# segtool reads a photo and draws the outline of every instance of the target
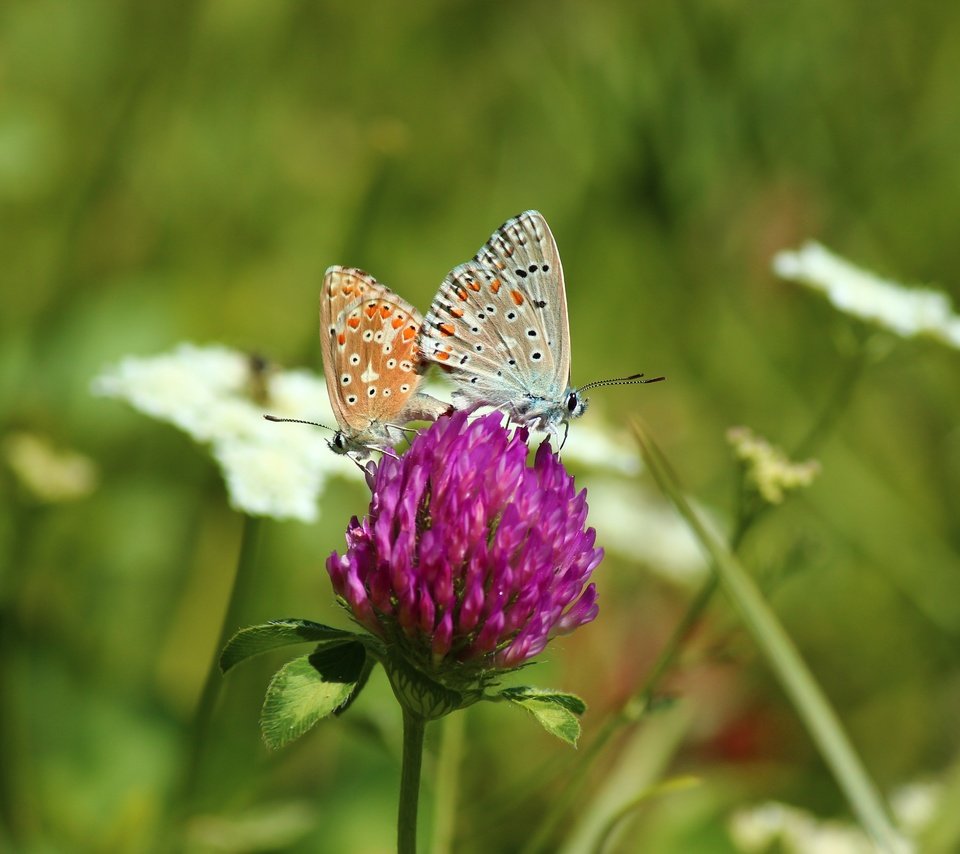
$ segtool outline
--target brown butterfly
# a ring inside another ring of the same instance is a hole
[[[357,268],[331,266],[325,273],[320,302],[320,328],[325,377],[330,400],[339,428],[330,444],[335,452],[366,456],[370,450],[386,451],[402,437],[404,426],[409,421],[432,421],[451,409],[450,405],[418,391],[424,368],[418,352],[418,336],[424,319],[415,308],[367,273]]]

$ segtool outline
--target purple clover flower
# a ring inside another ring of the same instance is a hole
[[[332,554],[326,564],[335,589],[357,621],[415,667],[452,687],[482,680],[487,671],[515,668],[542,651],[552,636],[564,634],[594,619],[598,612],[596,587],[588,580],[604,554],[594,546],[595,530],[584,528],[587,513],[586,490],[576,493],[573,479],[546,441],[539,447],[532,467],[527,465],[526,431],[507,431],[498,412],[469,421],[464,411],[438,419],[399,459],[385,456],[368,479],[373,493],[367,517],[361,522],[354,517],[347,528],[347,552]]]

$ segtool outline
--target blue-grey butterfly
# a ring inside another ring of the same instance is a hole
[[[645,379],[642,374],[593,382],[577,388],[570,385],[571,360],[569,326],[562,266],[554,237],[542,214],[532,209],[506,221],[470,261],[455,267],[444,279],[420,330],[420,349],[424,359],[437,363],[457,386],[453,402],[459,409],[483,404],[501,409],[518,425],[558,435],[559,427],[587,410],[586,390],[602,385],[658,382],[664,377]]]

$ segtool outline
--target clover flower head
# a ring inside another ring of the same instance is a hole
[[[329,451],[325,434],[309,425],[268,423],[262,416],[267,412],[280,416],[333,421],[324,380],[305,371],[281,371],[264,367],[263,360],[217,345],[201,347],[185,342],[169,353],[146,357],[127,356],[94,379],[93,393],[126,401],[139,411],[177,426],[198,442],[209,445],[224,474],[231,505],[246,514],[311,522],[317,519],[317,499],[330,474],[356,477],[356,466]]]
[[[733,427],[728,430],[727,439],[733,448],[735,455],[745,466],[747,480],[769,504],[778,504],[782,502],[787,492],[810,485],[821,470],[819,462],[813,459],[802,462],[792,462],[782,450],[772,445],[765,439],[756,435],[747,427]]]
[[[573,479],[545,441],[529,466],[526,431],[508,432],[498,412],[470,420],[464,412],[442,417],[417,437],[402,458],[384,457],[369,479],[372,493],[368,516],[361,522],[354,517],[347,530],[347,551],[330,555],[327,566],[335,590],[356,620],[415,668],[449,687],[475,683],[490,671],[515,668],[542,651],[553,636],[566,633],[594,619],[598,612],[596,587],[588,579],[602,558],[602,550],[594,547],[595,531],[584,527],[587,513],[586,491],[576,492]]]
[[[773,271],[782,278],[800,283],[821,291],[838,310],[872,323],[903,337],[927,335],[960,350],[960,316],[954,313],[948,296],[934,289],[905,287],[896,281],[884,279],[849,262],[818,243],[810,241],[796,251],[782,251],[773,258]]]

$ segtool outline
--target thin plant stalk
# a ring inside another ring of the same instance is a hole
[[[621,822],[633,812],[653,798],[689,789],[701,784],[701,779],[691,775],[687,775],[667,780],[653,785],[645,789],[618,809],[609,819],[592,849],[595,854],[602,854],[612,839]]]
[[[896,852],[903,843],[890,821],[883,801],[847,736],[837,715],[791,640],[761,595],[753,580],[732,554],[710,532],[688,502],[670,473],[665,458],[649,437],[637,425],[636,429],[645,461],[664,492],[672,501],[710,557],[719,582],[789,698],[862,825],[882,851]]]
[[[398,816],[397,849],[399,854],[416,854],[417,846],[417,822],[425,725],[425,720],[404,707],[403,714],[403,742],[401,780]]]
[[[432,843],[431,849],[434,854],[449,854],[453,849],[459,780],[459,774],[463,751],[465,719],[466,711],[459,711],[446,715],[441,721],[441,740],[435,778],[435,798]]]
[[[218,663],[220,653],[233,633],[237,630],[253,586],[262,522],[259,518],[245,515],[237,566],[228,602],[201,693],[191,724],[189,750],[179,797],[181,809],[187,809],[196,789],[203,750],[222,681]]]

